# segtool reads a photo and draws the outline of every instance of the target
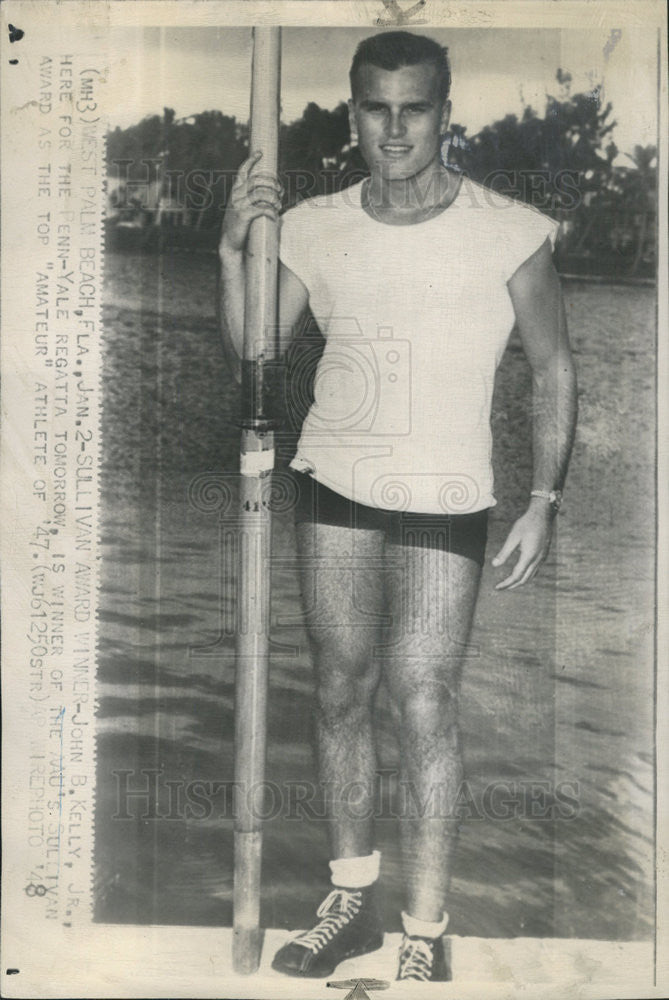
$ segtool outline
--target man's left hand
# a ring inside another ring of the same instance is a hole
[[[552,532],[553,512],[542,507],[530,506],[524,515],[515,521],[502,548],[492,560],[492,565],[496,567],[504,564],[514,551],[519,547],[520,553],[511,574],[497,584],[495,589],[499,590],[514,589],[525,584],[531,580],[548,554]]]

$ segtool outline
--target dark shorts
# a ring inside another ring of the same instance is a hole
[[[439,549],[467,557],[483,566],[487,539],[488,509],[469,514],[435,514],[385,510],[361,504],[345,497],[322,484],[307,474],[291,470],[297,489],[297,500],[295,510],[295,522],[308,522],[338,526],[354,529],[383,531],[390,542],[401,545]]]

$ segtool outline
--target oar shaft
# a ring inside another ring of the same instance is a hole
[[[267,694],[269,657],[271,518],[268,503],[274,456],[273,431],[265,416],[263,366],[265,359],[272,354],[277,320],[277,288],[278,226],[264,216],[253,221],[247,243],[240,469],[241,473],[235,696],[235,820],[233,917],[233,964],[236,972],[251,973],[259,967],[261,944],[260,917],[260,890],[262,839],[262,794],[265,766]],[[280,58],[280,29],[275,27],[254,28],[250,152],[263,151],[262,169],[275,174],[278,160]]]
[[[240,498],[243,514],[239,537],[237,627],[235,696],[235,809],[233,919],[233,966],[238,973],[252,973],[258,968],[262,941],[260,922],[263,793],[265,772],[269,637],[271,522],[267,504],[269,479],[252,474],[241,476]],[[253,431],[244,429],[242,433],[242,462],[270,462],[273,457],[273,435],[268,431],[261,442]]]
[[[278,225],[270,219],[261,216],[252,223],[247,243],[244,348],[244,361],[262,360],[267,345],[271,346],[276,328]],[[255,27],[254,32],[250,143],[250,153],[263,152],[258,168],[271,174],[277,173],[278,159],[280,56],[280,27]]]

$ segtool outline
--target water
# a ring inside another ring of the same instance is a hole
[[[569,284],[564,291],[579,371],[581,422],[557,537],[547,564],[531,586],[511,594],[494,592],[495,573],[486,565],[463,683],[461,706],[467,780],[454,881],[448,903],[452,933],[508,937],[524,935],[643,940],[651,935],[653,922],[653,629],[654,291],[645,288]],[[208,471],[212,493],[235,482],[238,392],[224,370],[215,319],[215,260],[205,256],[135,257],[106,255],[105,468],[96,827],[97,919],[115,922],[222,925],[231,924],[232,826],[229,791],[232,769],[234,579],[230,568],[228,522],[188,501],[189,484]],[[301,627],[291,519],[279,514],[274,518],[272,656],[267,778],[282,795],[265,827],[262,922],[267,926],[304,927],[327,888],[327,840],[317,798],[300,807],[301,790],[316,781],[312,758],[312,679],[305,635]],[[497,550],[529,487],[528,367],[514,339],[500,368],[493,415],[498,506],[492,519],[489,556]],[[392,774],[398,759],[383,689],[377,703],[380,766],[385,769],[377,828],[386,930],[398,930],[402,896]],[[156,800],[118,795],[155,782]]]

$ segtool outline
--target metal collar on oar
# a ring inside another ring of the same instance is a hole
[[[238,427],[245,430],[251,430],[255,431],[259,434],[270,432],[276,430],[281,426],[279,421],[275,419],[263,417],[249,417],[240,419],[235,422]]]

